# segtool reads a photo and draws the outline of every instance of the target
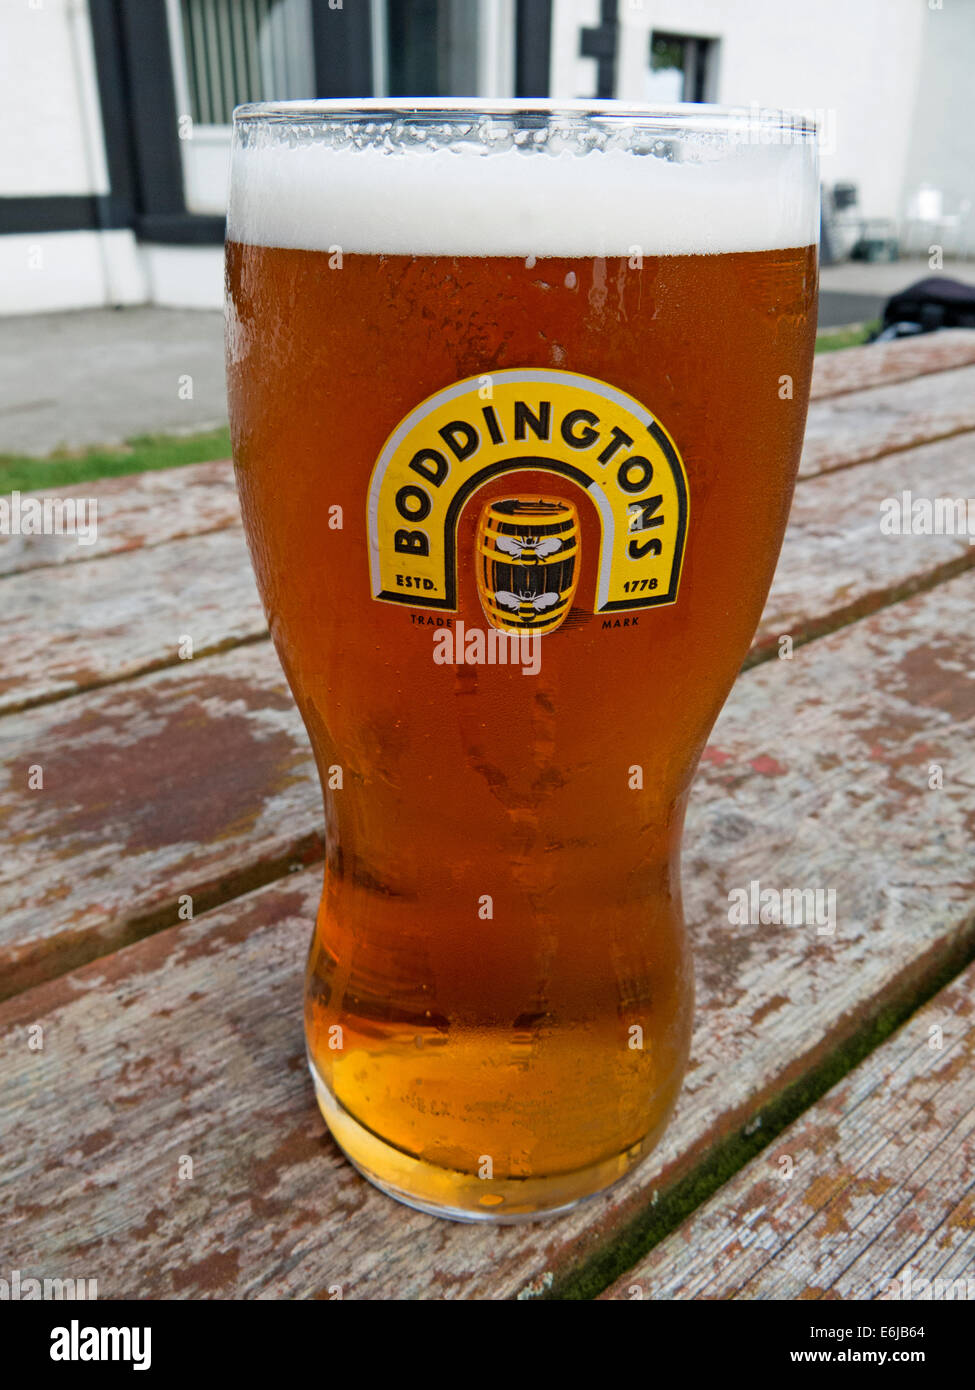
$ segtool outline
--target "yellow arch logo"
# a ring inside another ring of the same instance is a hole
[[[570,372],[525,367],[466,379],[433,395],[413,410],[391,433],[373,469],[366,506],[372,595],[378,600],[431,609],[457,610],[457,523],[465,503],[485,482],[525,469],[552,474],[550,493],[557,477],[570,483],[563,493],[570,502],[576,487],[586,491],[595,504],[600,530],[595,612],[600,613],[636,610],[676,601],[690,511],[685,468],[673,440],[649,410],[629,395],[602,381]]]

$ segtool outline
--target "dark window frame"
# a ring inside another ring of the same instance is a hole
[[[35,233],[131,228],[141,241],[186,245],[219,245],[224,241],[225,218],[193,213],[186,208],[168,17],[165,0],[88,0],[110,190],[107,195],[0,198],[0,232]],[[354,99],[372,93],[369,0],[347,0],[340,11],[329,8],[328,0],[312,0],[312,40],[314,45],[316,96]]]
[[[681,48],[683,82],[680,100],[684,102],[701,103],[711,101],[718,40],[707,36],[682,34],[664,30],[652,30],[649,37],[649,63],[652,71],[654,45],[658,42],[679,44]]]
[[[41,234],[46,232],[129,229],[142,241],[181,245],[218,245],[224,240],[225,218],[189,212],[186,206],[179,141],[173,63],[166,0],[88,0],[110,192],[105,195],[0,197],[0,233]],[[353,100],[371,95],[373,88],[370,5],[367,0],[346,0],[341,9],[333,9],[326,0],[311,0],[316,96]],[[517,0],[515,20],[515,96],[525,98],[548,96],[550,79],[552,0]],[[615,17],[615,0],[602,0],[603,18]]]

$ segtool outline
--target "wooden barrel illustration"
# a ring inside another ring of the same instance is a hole
[[[578,582],[581,535],[577,510],[573,503],[554,497],[516,496],[485,504],[479,520],[476,545],[478,590],[485,615],[493,627],[512,633],[540,632],[545,634],[558,628],[569,613]]]

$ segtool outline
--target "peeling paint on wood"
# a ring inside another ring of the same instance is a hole
[[[975,365],[923,376],[902,383],[881,386],[811,403],[800,467],[801,478],[878,458],[882,455],[975,429]]]
[[[197,657],[258,636],[266,630],[241,528],[234,526],[213,533],[109,556],[90,565],[27,572],[4,580],[5,639],[0,657],[0,712],[14,710],[176,663],[179,637],[191,635]],[[795,642],[822,633],[942,578],[975,559],[975,547],[954,536],[887,536],[880,530],[881,502],[910,488],[915,497],[975,497],[975,435],[963,435],[832,475],[806,478],[796,492],[782,556],[751,659],[773,647],[778,636],[788,632]]]
[[[612,1243],[658,1193],[703,1164],[716,1143],[754,1123],[766,1104],[922,978],[969,933],[975,870],[969,850],[975,803],[975,636],[970,619],[975,577],[967,574],[801,649],[792,662],[768,662],[740,680],[721,718],[694,794],[685,837],[685,898],[698,966],[699,994],[692,1064],[675,1120],[652,1158],[614,1191],[549,1224],[497,1229],[452,1225],[400,1208],[370,1188],[338,1155],[318,1117],[302,1058],[300,976],[318,890],[317,874],[296,875],[9,1000],[0,1009],[0,1118],[5,1133],[17,1134],[17,1157],[0,1184],[4,1263],[41,1276],[80,1270],[99,1280],[99,1297],[327,1297],[336,1284],[345,1298],[508,1298],[564,1275]],[[755,879],[764,887],[835,891],[836,933],[821,936],[814,926],[731,925],[728,894]],[[44,1052],[29,1052],[25,1028],[36,1021],[45,1026]],[[145,814],[132,829],[137,851],[156,835]],[[179,1155],[195,1160],[192,1181],[178,1178]],[[941,790],[927,786],[932,761],[945,770]]]
[[[795,641],[830,630],[949,575],[952,569],[975,564],[975,547],[965,535],[890,535],[881,531],[882,503],[889,498],[900,502],[905,489],[918,499],[975,497],[975,434],[932,443],[852,469],[805,479],[795,492],[785,542],[750,658],[775,650],[779,636],[790,633]]]
[[[231,461],[224,460],[170,469],[69,484],[24,495],[40,498],[84,498],[96,501],[97,539],[93,545],[79,545],[73,536],[0,536],[0,576],[43,566],[71,564],[239,524],[240,515]]]
[[[975,969],[973,965],[784,1132],[673,1234],[601,1296],[607,1299],[840,1299],[975,1298],[975,1005]]]
[[[0,959],[3,994],[28,985],[64,966],[58,956],[67,952],[71,964],[128,940],[130,924],[150,918],[154,927],[176,920],[177,898],[186,893],[204,902],[220,889],[225,897],[285,870],[288,863],[314,853],[322,818],[320,791],[306,735],[269,641],[210,660],[181,662],[171,670],[0,719],[0,813],[6,848],[0,868]],[[43,789],[29,789],[28,768],[43,768]]]
[[[818,355],[815,359],[810,397],[815,400],[909,379],[922,375],[951,369],[975,363],[975,330],[956,329],[855,347]]]
[[[181,642],[194,658],[267,632],[241,528],[235,526],[203,535],[104,557],[84,566],[63,566],[9,576],[1,582],[5,616],[0,672],[0,713],[179,662]]]

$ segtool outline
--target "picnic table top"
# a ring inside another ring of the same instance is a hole
[[[692,1058],[677,1114],[657,1151],[618,1187],[555,1221],[497,1228],[441,1222],[391,1202],[355,1174],[326,1133],[304,1064],[301,1003],[303,965],[320,886],[323,834],[318,783],[306,736],[267,637],[242,535],[229,462],[85,484],[99,506],[96,545],[47,536],[0,538],[5,641],[0,662],[0,1077],[0,1267],[39,1277],[97,1278],[99,1297],[397,1298],[878,1297],[912,1264],[915,1279],[975,1276],[972,958],[975,953],[975,547],[964,534],[887,534],[880,524],[884,498],[975,498],[975,332],[958,331],[837,353],[817,360],[806,445],[783,555],[752,652],[711,737],[691,799],[684,843],[685,911],[696,960],[698,997]],[[717,905],[754,880],[835,891],[835,933],[773,924],[734,928]]]

